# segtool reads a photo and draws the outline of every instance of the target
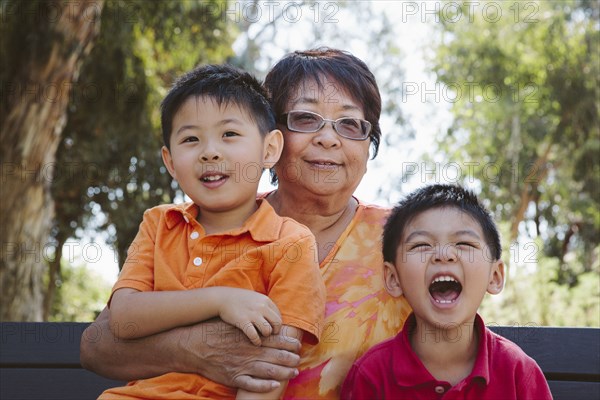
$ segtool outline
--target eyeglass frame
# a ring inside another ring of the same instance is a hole
[[[283,123],[285,122],[287,129],[293,132],[302,133],[315,133],[319,131],[324,127],[327,122],[331,123],[334,130],[338,135],[349,140],[362,141],[369,139],[372,128],[372,124],[368,121],[360,118],[352,117],[342,117],[334,120],[325,118],[321,115],[317,113],[311,111],[301,110],[293,110],[286,113],[280,115],[277,122]],[[305,113],[317,116],[322,119],[321,126],[317,129],[313,131],[303,131],[291,128],[290,126],[289,115],[292,113]],[[336,125],[338,122],[346,119],[355,120],[360,121],[362,127],[362,123],[366,123],[367,128],[366,130],[365,137],[361,138],[355,138],[346,136],[340,133],[337,128]]]

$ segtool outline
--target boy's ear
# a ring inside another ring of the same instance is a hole
[[[487,292],[491,294],[499,294],[503,290],[505,273],[504,270],[504,264],[502,260],[498,260],[493,263],[490,278],[488,285]]]
[[[400,283],[399,277],[396,268],[392,263],[388,262],[384,262],[384,285],[386,290],[391,296],[396,297],[400,297],[403,293]]]
[[[275,163],[279,160],[281,153],[283,149],[284,141],[282,131],[275,129],[266,134],[263,143],[263,158],[264,168],[268,169],[272,168]]]
[[[162,158],[163,162],[172,178],[177,179],[171,155],[169,150],[166,146],[162,146],[161,151]]]

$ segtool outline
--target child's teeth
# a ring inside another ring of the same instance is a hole
[[[432,281],[435,282],[452,281],[456,281],[455,279],[449,276],[440,276],[436,278]]]

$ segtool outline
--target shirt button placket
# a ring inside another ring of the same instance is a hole
[[[203,262],[203,259],[200,257],[195,257],[193,260],[193,264],[197,267],[201,266]],[[200,235],[199,232],[195,231],[192,231],[189,237],[190,237],[190,239],[195,241],[196,240],[198,239]],[[195,246],[196,248],[197,243],[193,245],[192,244],[191,248],[192,250]]]

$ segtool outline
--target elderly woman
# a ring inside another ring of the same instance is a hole
[[[338,398],[340,386],[354,360],[375,344],[394,335],[401,327],[410,310],[406,302],[389,297],[383,288],[380,237],[388,210],[361,202],[352,195],[365,173],[370,147],[376,156],[381,136],[379,124],[381,100],[375,78],[363,62],[349,53],[333,49],[316,49],[287,55],[272,68],[265,81],[285,142],[283,153],[274,170],[273,180],[278,183],[277,190],[263,195],[280,215],[294,218],[309,228],[316,237],[320,267],[327,290],[325,325],[319,345],[302,344],[298,376],[296,372],[298,343],[289,338],[273,337],[265,347],[255,347],[232,327],[218,321],[183,327],[133,342],[115,342],[108,326],[108,310],[104,311],[82,337],[81,358],[84,366],[104,376],[124,380],[138,379],[174,371],[201,374],[217,382],[254,391],[267,391],[279,380],[292,378],[286,391],[286,398]]]

